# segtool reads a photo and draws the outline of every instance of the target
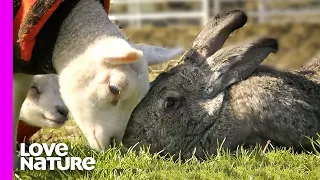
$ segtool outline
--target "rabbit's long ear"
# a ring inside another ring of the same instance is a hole
[[[212,72],[211,76],[206,89],[206,94],[210,96],[214,96],[229,86],[241,80],[246,78],[251,75],[266,57],[271,53],[275,53],[278,48],[278,43],[276,39],[270,38],[261,38],[246,44],[242,44],[235,46],[227,47],[219,50],[213,55],[207,59],[205,63],[203,63],[201,67]]]
[[[184,57],[184,61],[187,63],[189,62],[193,63],[200,64],[207,58],[221,48],[227,39],[230,34],[237,29],[242,27],[247,21],[247,17],[245,13],[240,10],[233,10],[225,13],[222,13],[216,16],[212,19],[201,29],[193,43],[191,48]]]

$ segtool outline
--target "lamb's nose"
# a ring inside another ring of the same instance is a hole
[[[68,109],[64,107],[60,106],[56,106],[56,109],[59,114],[66,117],[68,116]]]

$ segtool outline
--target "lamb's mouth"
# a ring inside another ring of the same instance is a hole
[[[64,118],[59,118],[55,119],[49,118],[43,115],[43,117],[46,121],[51,122],[58,125],[63,125],[66,121],[68,119]]]
[[[49,119],[45,119],[56,124],[62,125],[66,122],[65,121],[55,120]]]

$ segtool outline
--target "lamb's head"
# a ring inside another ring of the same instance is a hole
[[[202,156],[202,150],[209,150],[202,146],[204,142],[210,140],[206,133],[213,125],[216,119],[221,116],[221,109],[225,100],[224,90],[233,84],[249,76],[263,60],[264,58],[277,49],[277,44],[276,40],[269,38],[263,38],[248,43],[231,46],[220,49],[227,38],[232,31],[242,26],[246,21],[246,15],[240,11],[233,11],[218,16],[208,23],[202,30],[197,37],[193,46],[184,58],[185,63],[173,68],[167,72],[161,74],[151,83],[151,87],[148,93],[145,97],[135,109],[129,121],[123,140],[124,145],[128,147],[132,146],[138,143],[135,147],[146,146],[150,145],[150,152],[158,152],[164,149],[163,153],[170,153],[175,154],[181,152],[181,157],[189,156],[193,149],[197,148],[196,155]],[[204,36],[210,38],[205,40]]]
[[[59,89],[58,76],[55,74],[50,74],[48,75],[38,75],[34,76],[32,87],[30,89],[27,97],[22,106],[20,114],[20,120],[21,120],[31,125],[38,127],[57,128],[62,126],[68,118],[68,110],[63,101],[60,94]]]
[[[128,121],[133,110],[149,90],[148,64],[149,65],[166,61],[183,53],[183,49],[179,48],[169,49],[143,44],[136,45],[120,38],[110,37],[97,41],[89,47],[85,53],[75,61],[70,63],[68,68],[61,73],[60,78],[61,92],[64,100],[72,115],[93,149],[102,150],[108,147],[114,140],[118,143],[121,141]]]

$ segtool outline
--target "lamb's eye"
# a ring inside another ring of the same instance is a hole
[[[36,85],[32,85],[30,90],[32,94],[37,95],[41,94],[40,93],[40,92]]]
[[[109,84],[109,88],[111,93],[115,95],[119,95],[121,92],[121,88],[119,86],[115,85],[113,85]]]
[[[177,98],[174,98],[170,97],[166,99],[164,103],[164,109],[168,109],[177,108],[179,104],[179,102]]]

